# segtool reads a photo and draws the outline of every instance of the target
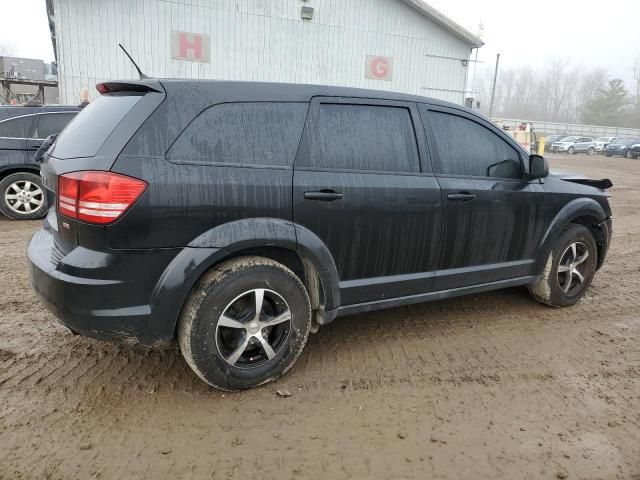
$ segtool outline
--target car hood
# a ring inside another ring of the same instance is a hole
[[[611,188],[613,184],[610,179],[592,179],[581,174],[571,172],[555,171],[550,171],[550,175],[551,174],[560,179],[566,181],[581,184],[598,188],[604,190]]]

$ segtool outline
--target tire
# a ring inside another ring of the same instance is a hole
[[[33,173],[25,172],[19,172],[8,175],[0,182],[0,212],[11,219],[20,220],[33,220],[43,218],[47,212],[47,204],[45,191],[39,176]]]
[[[567,151],[568,154],[573,155],[574,153],[574,147],[569,147]]]
[[[571,224],[560,236],[553,245],[550,252],[542,274],[533,284],[529,286],[529,290],[534,299],[544,304],[556,307],[563,307],[573,305],[581,299],[593,280],[597,263],[597,248],[595,240],[588,228],[577,224]],[[570,264],[575,264],[583,280],[579,282],[579,277],[570,270],[564,272],[559,270],[562,261],[562,268],[566,268]],[[571,260],[573,253],[571,246],[577,244],[575,259],[579,260],[588,251],[588,256],[581,262],[577,263]],[[571,280],[566,291],[568,277]]]
[[[227,261],[209,271],[201,278],[183,308],[178,325],[178,342],[185,360],[196,374],[209,385],[222,390],[231,391],[252,388],[276,379],[288,371],[294,364],[305,346],[311,326],[311,308],[308,293],[299,278],[287,267],[270,259],[254,256],[246,256]],[[256,322],[255,307],[261,291],[263,296],[260,313]],[[286,318],[286,308],[289,312],[289,320],[265,327],[268,322]]]
[[[630,150],[627,150],[624,155],[626,157],[624,158],[630,159],[632,158],[632,154]]]
[[[594,155],[595,151],[596,150],[592,147],[591,147],[587,150],[587,154],[590,156]]]

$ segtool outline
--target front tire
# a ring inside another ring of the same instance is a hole
[[[46,215],[47,209],[46,195],[40,177],[34,173],[24,172],[18,172],[6,176],[0,183],[0,212],[11,219],[20,220],[30,220],[41,219]]]
[[[288,371],[293,365],[305,346],[311,326],[311,308],[307,291],[298,277],[284,265],[263,257],[251,256],[237,258],[226,262],[207,272],[200,280],[183,308],[179,322],[178,341],[184,358],[197,375],[208,384],[219,389],[231,391],[252,388],[276,379]]]
[[[587,154],[590,156],[594,155],[595,151],[596,150],[592,147],[591,147],[587,150]]]
[[[571,224],[560,236],[553,245],[546,262],[544,270],[540,276],[528,289],[535,300],[554,307],[561,307],[573,305],[581,299],[592,282],[596,270],[597,260],[597,248],[595,240],[588,228],[577,224]]]
[[[574,153],[574,147],[569,147],[567,152],[569,153],[567,154],[573,155]]]

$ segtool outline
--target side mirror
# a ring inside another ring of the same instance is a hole
[[[531,154],[529,157],[529,179],[535,179],[544,178],[548,176],[549,172],[549,168],[547,160],[543,156],[535,154]]]

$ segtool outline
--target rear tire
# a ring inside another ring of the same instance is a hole
[[[0,212],[11,219],[20,220],[33,220],[43,218],[47,212],[47,204],[45,190],[39,176],[33,173],[25,172],[18,172],[6,176],[0,183]]]
[[[179,346],[186,361],[196,374],[208,384],[219,389],[231,391],[252,388],[276,379],[288,371],[293,365],[305,346],[311,326],[311,309],[308,294],[300,279],[287,267],[265,257],[249,256],[227,261],[206,273],[199,281],[183,308],[179,322],[178,335]]]
[[[547,259],[543,273],[528,289],[535,300],[554,307],[561,307],[573,305],[581,299],[592,282],[596,270],[597,260],[597,248],[595,240],[588,228],[577,224],[571,224],[560,236],[553,245]]]

